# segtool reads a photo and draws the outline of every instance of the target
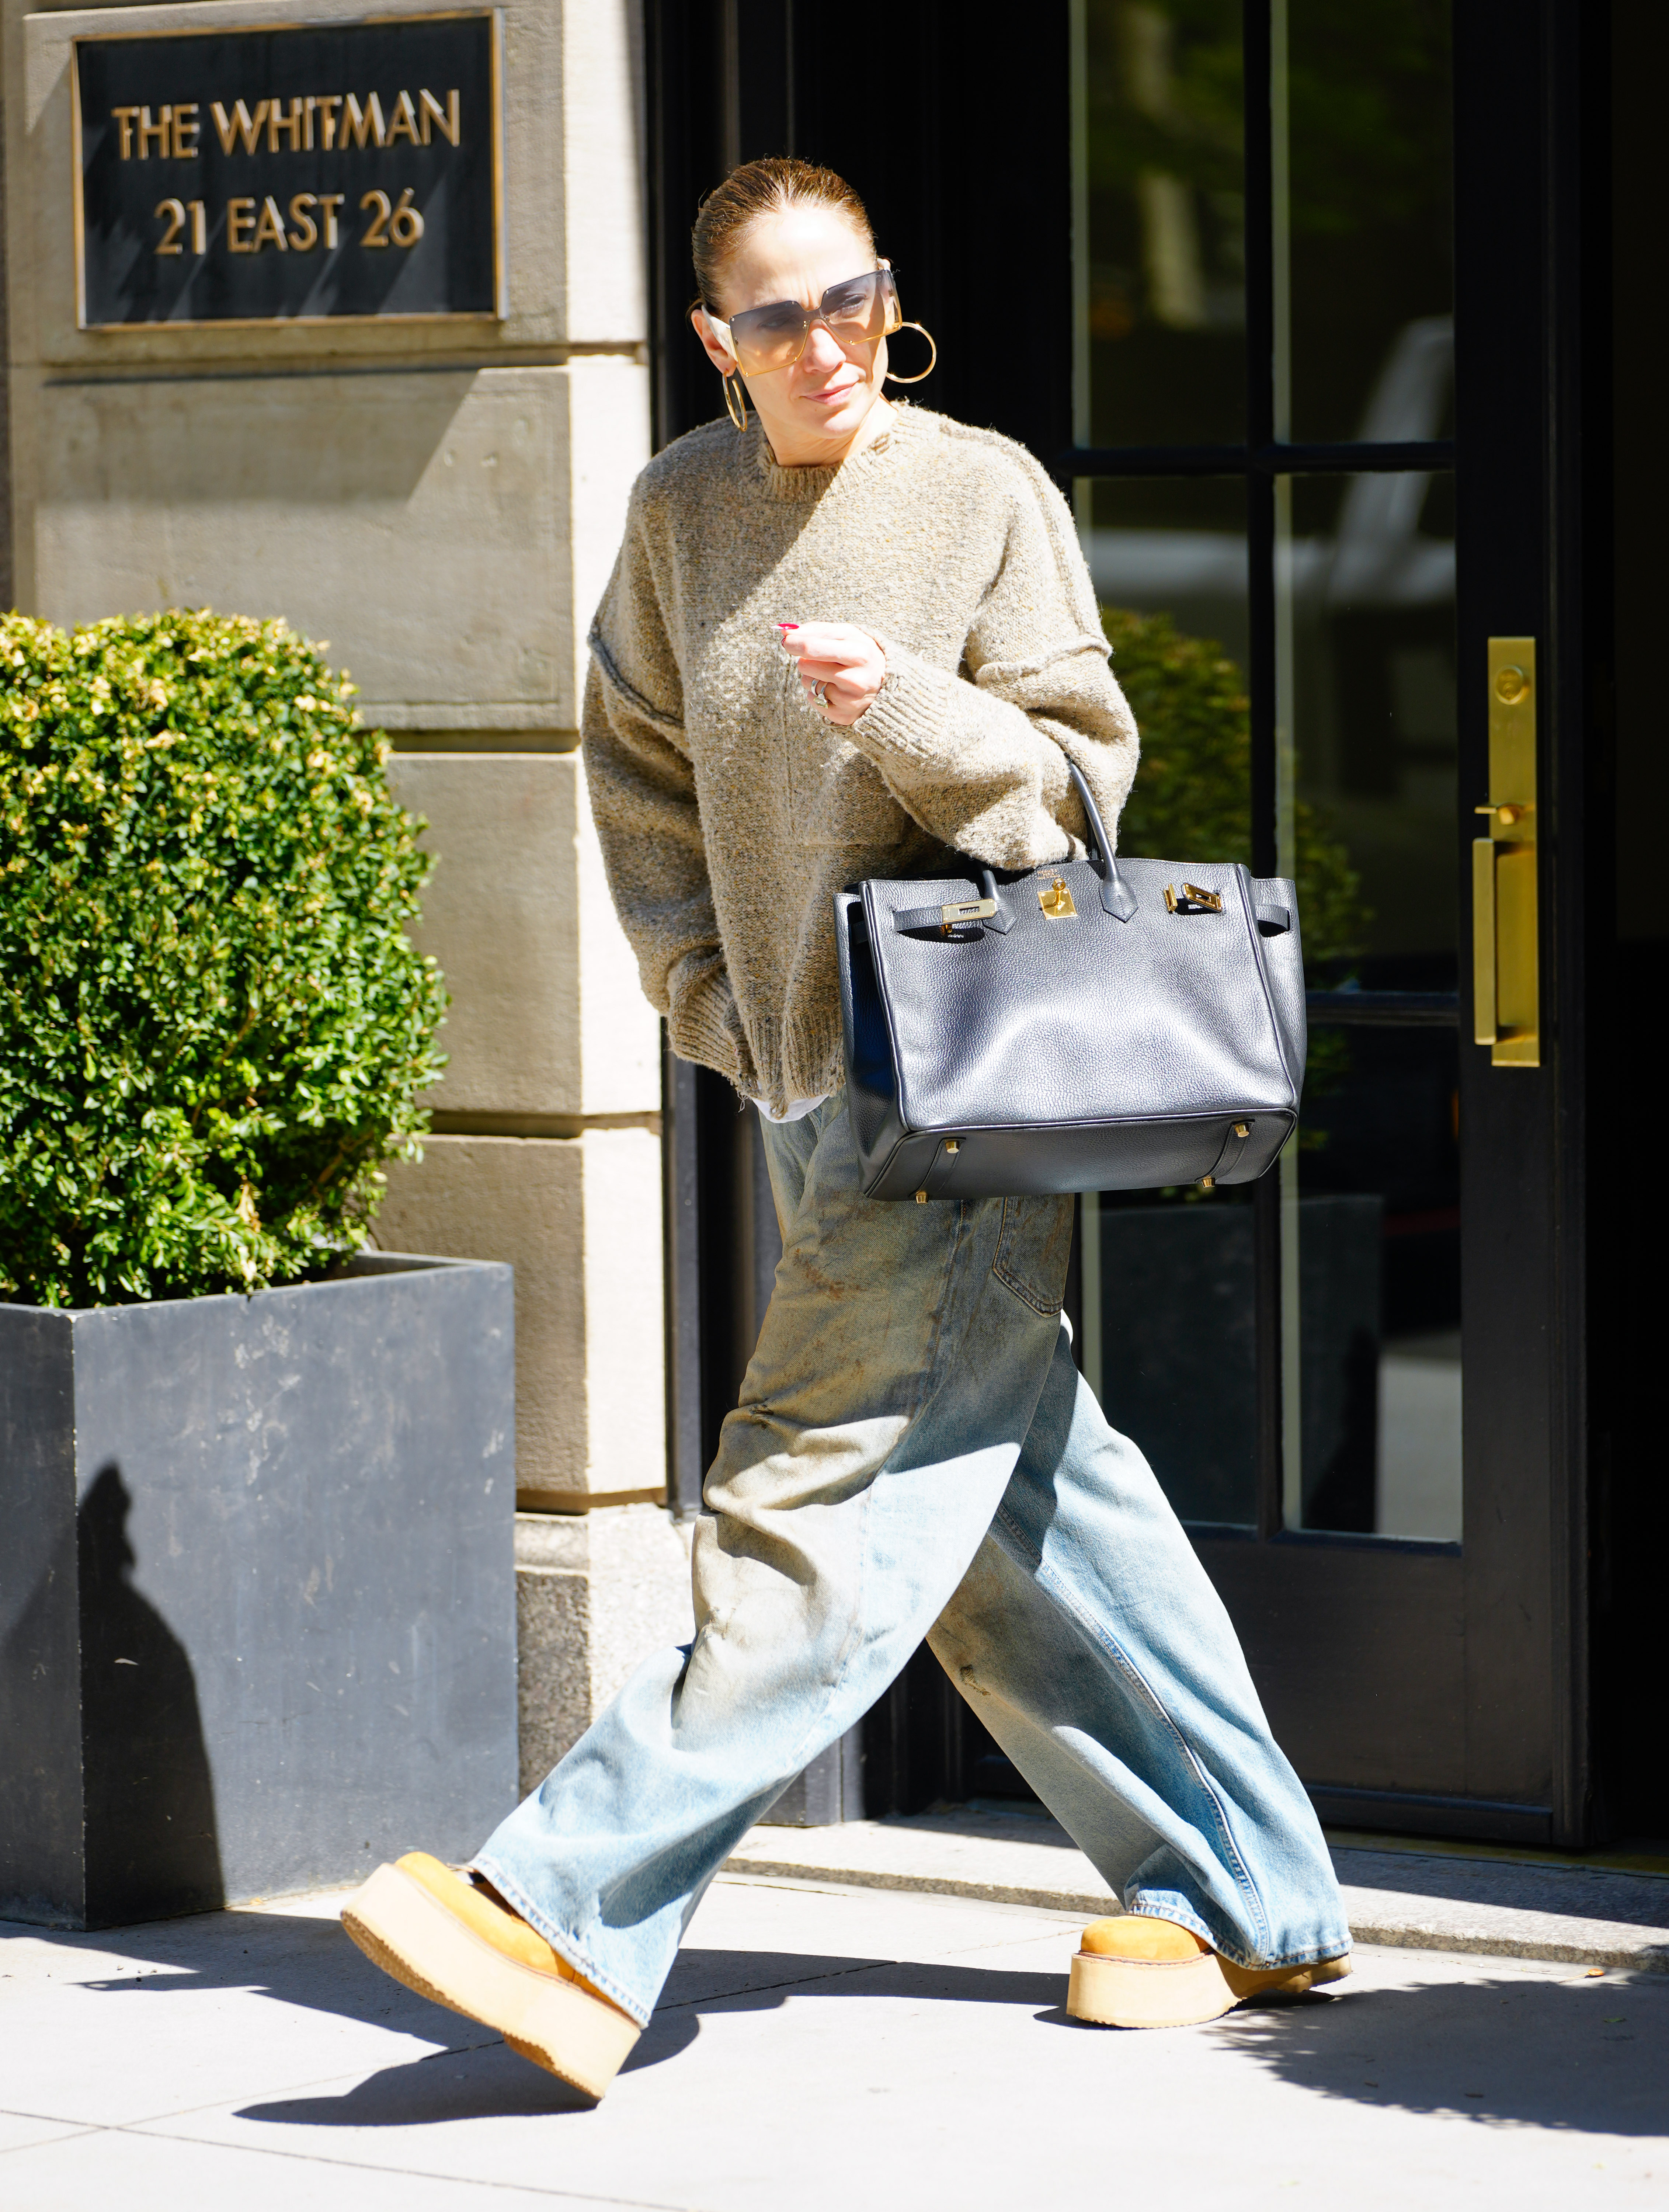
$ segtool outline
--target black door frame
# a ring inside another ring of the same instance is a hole
[[[1290,1531],[1282,1528],[1278,1192],[1259,1187],[1259,1501],[1256,1534],[1196,1531],[1196,1545],[1235,1620],[1272,1720],[1325,1816],[1340,1823],[1535,1844],[1587,1842],[1592,1826],[1587,1698],[1583,1071],[1584,842],[1587,603],[1581,487],[1581,398],[1585,44],[1568,6],[1458,0],[1455,10],[1457,447],[1284,445],[1275,439],[1269,0],[1246,0],[1247,447],[1077,453],[1058,465],[1079,475],[1246,473],[1248,528],[1253,867],[1274,871],[1274,488],[1278,477],[1457,466],[1460,780],[1463,803],[1487,793],[1484,649],[1490,635],[1528,634],[1541,641],[1542,921],[1545,1052],[1539,1070],[1496,1068],[1472,1044],[1470,963],[1462,957],[1459,1003],[1463,1173],[1465,1540],[1461,1547]],[[1455,822],[1459,912],[1470,919],[1470,820]]]
[[[1469,962],[1460,963],[1461,1122],[1471,1182],[1464,1229],[1466,1541],[1461,1547],[1284,1532],[1280,1526],[1279,1217],[1276,1190],[1259,1191],[1259,1506],[1255,1533],[1195,1532],[1196,1544],[1231,1609],[1273,1721],[1326,1815],[1343,1824],[1580,1847],[1605,1825],[1590,1753],[1587,1365],[1590,1305],[1610,1321],[1617,1301],[1589,1265],[1587,1018],[1609,988],[1612,935],[1608,793],[1611,668],[1608,191],[1608,11],[1575,0],[1455,0],[1459,604],[1461,802],[1484,796],[1484,640],[1526,633],[1539,640],[1544,1058],[1539,1071],[1494,1069],[1471,1037]],[[1278,447],[1273,436],[1268,0],[1247,0],[1249,410],[1247,448],[1080,453],[1071,447],[1071,182],[1065,110],[1068,8],[1036,10],[1021,51],[1004,34],[1007,164],[993,155],[991,87],[972,80],[981,7],[926,0],[899,21],[865,102],[826,100],[804,0],[650,0],[647,21],[657,444],[718,413],[717,386],[686,331],[689,225],[701,192],[738,158],[789,149],[842,167],[865,191],[907,301],[939,337],[946,364],[932,403],[1020,437],[1065,483],[1079,474],[1245,475],[1251,540],[1254,866],[1273,872],[1273,685],[1271,564],[1277,474],[1448,465],[1447,447]],[[692,1511],[757,1301],[757,1261],[737,1242],[736,1108],[716,1079],[671,1065],[667,1083],[673,1464],[678,1503]],[[869,1810],[963,1794],[969,1762],[958,1702],[925,1657],[874,1717]],[[1024,255],[1040,313],[1062,336],[996,358],[962,303],[992,254]],[[1468,916],[1470,822],[1457,822],[1455,860]],[[1418,1787],[1441,1735],[1449,1787]],[[1011,11],[990,8],[992,35],[1011,29]]]

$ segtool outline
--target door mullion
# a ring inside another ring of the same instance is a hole
[[[1545,383],[1549,515],[1546,590],[1549,647],[1543,790],[1555,830],[1557,866],[1544,868],[1543,1017],[1549,1036],[1553,1094],[1551,1359],[1550,1401],[1555,1722],[1553,1759],[1554,1833],[1562,1843],[1587,1843],[1593,1818],[1589,1664],[1587,1129],[1587,991],[1572,986],[1586,973],[1587,901],[1583,881],[1590,757],[1607,717],[1611,679],[1589,665],[1594,641],[1610,628],[1589,611],[1609,604],[1609,454],[1596,466],[1594,441],[1582,434],[1593,407],[1584,393],[1584,364],[1605,352],[1586,336],[1608,321],[1611,241],[1608,12],[1550,8],[1544,45],[1548,370]]]
[[[1245,254],[1247,347],[1246,436],[1250,452],[1266,451],[1273,441],[1275,421],[1273,167],[1270,0],[1247,0],[1243,11]],[[1247,493],[1251,847],[1253,873],[1265,877],[1276,872],[1275,487],[1268,470],[1247,468]],[[1278,1182],[1265,1176],[1253,1194],[1257,1459],[1257,1532],[1260,1541],[1275,1534],[1281,1527],[1283,1471],[1280,1209]]]

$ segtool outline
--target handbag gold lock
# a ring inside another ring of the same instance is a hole
[[[1045,916],[1052,920],[1076,918],[1077,911],[1072,895],[1061,877],[1056,876],[1049,887],[1038,892],[1041,908]]]
[[[982,898],[977,900],[943,903],[940,909],[940,927],[942,933],[948,935],[955,926],[992,919],[998,913],[995,899]]]

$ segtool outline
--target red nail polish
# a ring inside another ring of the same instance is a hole
[[[777,625],[780,629],[790,630],[798,629],[800,626],[797,623],[780,622]]]

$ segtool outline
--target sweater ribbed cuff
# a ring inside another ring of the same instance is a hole
[[[756,1088],[757,1079],[735,1000],[724,971],[714,969],[684,994],[668,1016],[668,1032],[673,1051],[678,1057],[705,1066],[725,1077],[737,1090],[749,1094]]]
[[[889,752],[902,752],[923,759],[943,758],[945,726],[960,681],[889,639],[877,638],[886,656],[887,672],[880,694],[863,715],[847,729],[847,735],[877,764],[883,763]]]

